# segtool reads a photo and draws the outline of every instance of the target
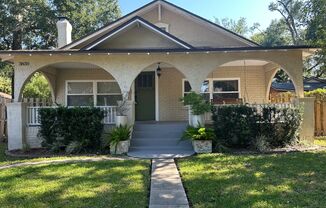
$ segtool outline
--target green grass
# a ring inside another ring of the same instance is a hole
[[[191,158],[178,160],[178,164],[188,196],[194,208],[213,208],[217,207],[240,208],[244,207],[261,208],[261,207],[268,208],[309,207],[314,208],[326,206],[326,151],[320,152],[293,153],[274,155],[240,155],[218,154],[201,155]]]
[[[132,207],[146,207],[148,203],[149,171],[150,164],[149,161],[139,160],[136,161],[128,160],[122,161],[108,161],[84,163],[44,165],[7,169],[0,171],[0,207],[35,207],[39,208],[46,207],[58,208],[65,207],[76,207],[80,208],[85,207],[121,207],[125,208]]]
[[[58,156],[50,157],[44,158],[46,157],[33,158],[29,158],[13,157],[7,156],[5,155],[6,145],[5,143],[0,142],[0,166],[4,165],[8,165],[17,163],[28,162],[49,161],[57,160],[72,159],[76,160],[77,159],[90,158],[87,156]]]

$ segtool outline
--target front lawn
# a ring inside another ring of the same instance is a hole
[[[293,153],[274,155],[242,155],[214,154],[202,155],[186,159],[181,159],[177,161],[188,196],[194,208],[224,207],[245,208],[250,207],[254,208],[269,207],[273,208],[302,207],[325,207],[326,203],[326,151],[320,152]]]
[[[146,207],[148,204],[148,197],[150,166],[150,162],[142,160],[126,160],[122,161],[110,161],[83,163],[44,165],[6,169],[0,171],[0,207],[79,207],[121,207],[125,208],[132,207]]]

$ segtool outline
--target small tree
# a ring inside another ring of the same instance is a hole
[[[191,108],[192,114],[195,115],[201,115],[207,112],[210,112],[211,108],[211,104],[204,99],[202,95],[195,92],[190,92],[190,93],[185,96],[186,97],[181,98],[181,100],[185,106],[189,105]]]

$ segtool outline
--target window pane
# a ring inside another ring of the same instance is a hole
[[[93,83],[91,82],[71,82],[69,83],[68,84],[68,94],[92,94],[93,92]]]
[[[209,92],[209,81],[207,80],[203,82],[201,87],[201,91],[202,93]],[[192,89],[190,85],[189,81],[184,81],[184,92],[191,92]]]
[[[234,91],[238,91],[239,87],[238,85],[238,81],[236,80],[233,80],[229,81],[214,81],[213,84],[213,88],[214,92],[221,92]]]
[[[235,99],[239,98],[239,93],[214,93],[213,96],[214,99],[218,99],[229,98],[235,98]]]
[[[98,93],[121,93],[120,87],[119,86],[117,82],[98,82],[97,85],[97,89]]]
[[[188,81],[184,81],[184,92],[190,92],[192,88],[191,87],[189,82]]]
[[[93,96],[91,95],[71,95],[67,97],[67,102],[68,106],[93,106]]]
[[[209,81],[207,80],[203,82],[201,87],[201,91],[202,93],[209,92]]]
[[[121,101],[122,99],[122,95],[98,95],[97,98],[97,106],[117,106],[117,101]]]

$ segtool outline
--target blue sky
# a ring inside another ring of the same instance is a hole
[[[262,30],[268,26],[272,19],[280,18],[279,14],[275,12],[270,12],[268,9],[268,5],[273,0],[168,0],[168,1],[196,14],[210,20],[214,20],[214,16],[220,19],[226,17],[234,19],[237,19],[241,17],[245,17],[250,25],[256,22],[260,23]],[[121,8],[123,15],[124,15],[152,1],[150,0],[119,0]]]

